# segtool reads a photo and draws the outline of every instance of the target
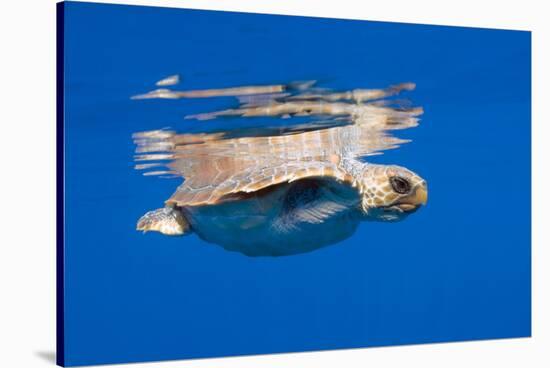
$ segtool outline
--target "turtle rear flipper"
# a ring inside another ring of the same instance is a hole
[[[157,231],[165,235],[183,235],[189,232],[190,228],[189,224],[179,209],[168,207],[163,208],[148,212],[140,218],[137,224],[137,230],[140,230],[144,232],[153,231]]]

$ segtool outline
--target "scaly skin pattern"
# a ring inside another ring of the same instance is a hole
[[[425,180],[415,173],[405,168],[394,165],[384,165],[364,164],[365,166],[360,184],[360,192],[362,196],[362,205],[363,209],[366,213],[372,208],[387,208],[399,203],[408,203],[412,205],[425,204],[427,200],[427,185]],[[410,189],[403,193],[399,193],[392,187],[390,179],[396,177],[403,178],[409,183]]]

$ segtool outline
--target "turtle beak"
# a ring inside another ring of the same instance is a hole
[[[422,183],[416,187],[415,191],[410,195],[401,200],[396,206],[405,212],[413,212],[421,206],[426,205],[428,197],[428,193],[426,184]]]

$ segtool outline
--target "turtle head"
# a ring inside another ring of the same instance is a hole
[[[363,173],[361,188],[362,195],[361,206],[364,213],[370,220],[381,221],[394,221],[402,219],[414,212],[421,206],[426,204],[428,195],[427,186],[426,181],[413,172],[405,168],[393,165],[381,165],[367,164]]]

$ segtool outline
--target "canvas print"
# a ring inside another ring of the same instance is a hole
[[[58,364],[67,366],[259,354],[520,337],[531,335],[530,234],[530,133],[530,32],[86,3],[58,3]]]

